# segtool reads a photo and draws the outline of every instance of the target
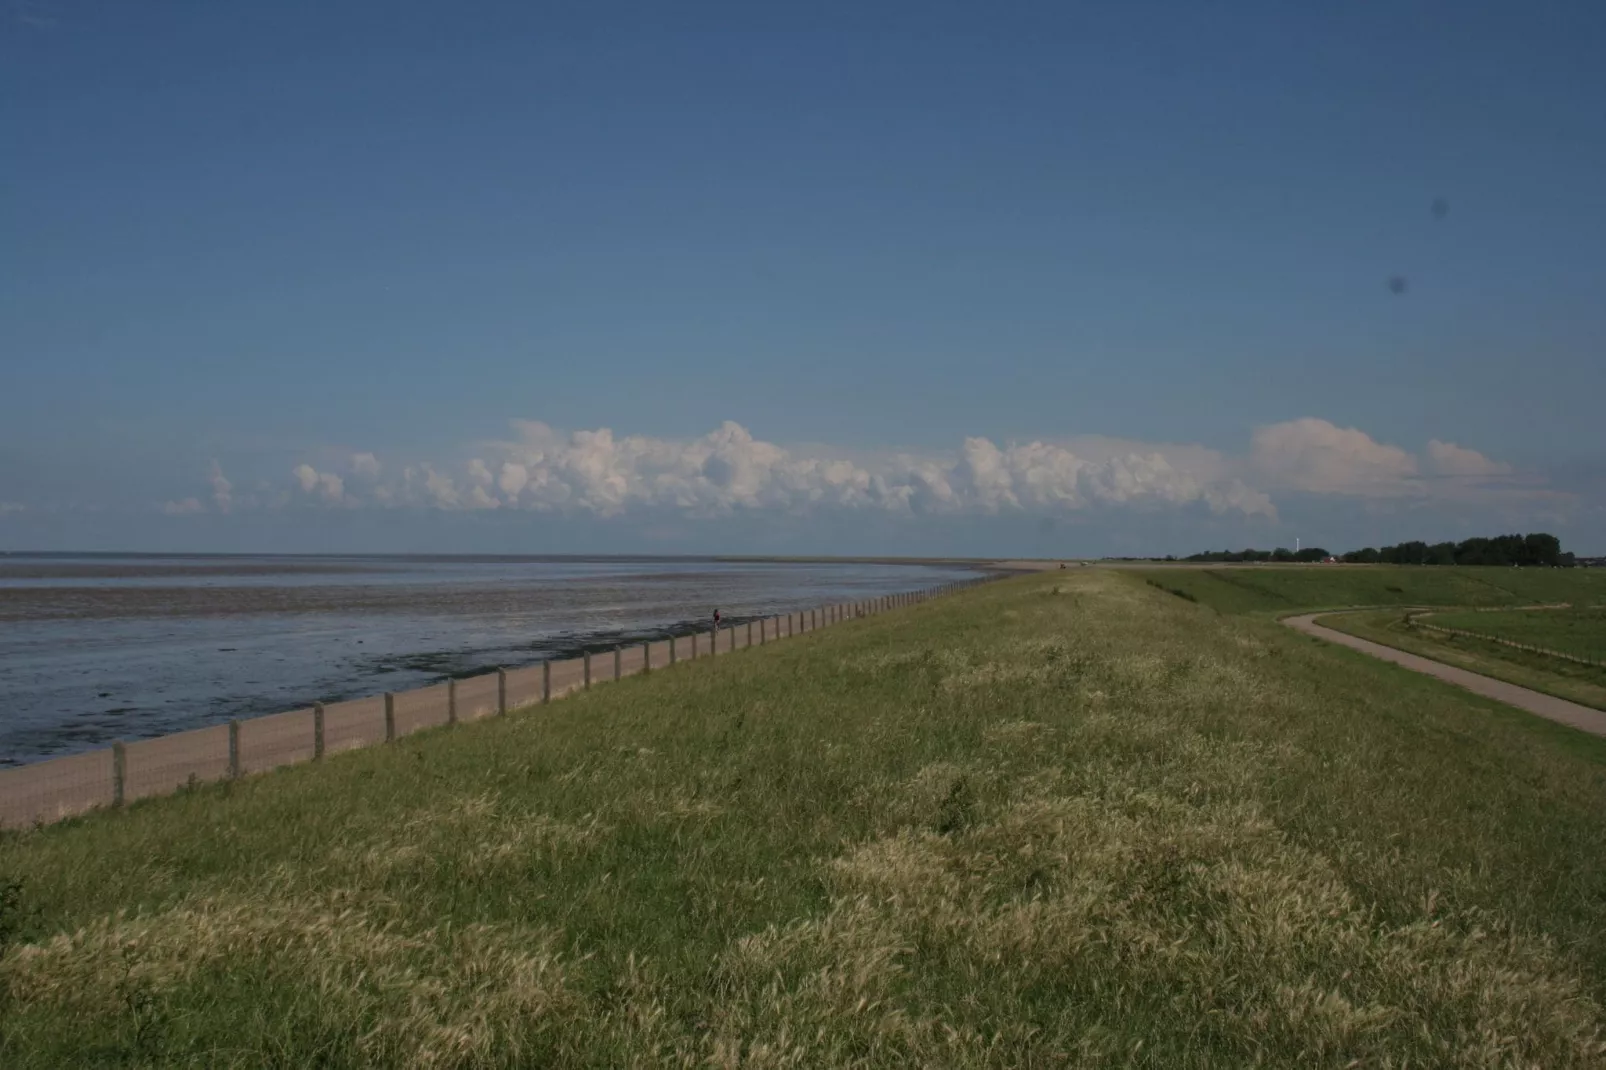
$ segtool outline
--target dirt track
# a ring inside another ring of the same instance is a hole
[[[1283,618],[1283,623],[1303,633],[1327,640],[1436,678],[1536,715],[1571,726],[1596,735],[1606,736],[1606,713],[1569,701],[1339,632],[1316,623],[1316,617],[1332,614],[1327,612]]]

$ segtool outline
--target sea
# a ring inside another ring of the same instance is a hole
[[[399,691],[462,676],[707,629],[715,610],[732,623],[839,602],[855,601],[975,577],[971,564],[557,556],[397,556],[89,555],[0,553],[0,765],[15,765],[218,723],[387,691]]]

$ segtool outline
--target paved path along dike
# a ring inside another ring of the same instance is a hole
[[[1281,622],[1301,632],[1330,641],[1433,677],[1548,719],[1572,726],[1593,734],[1606,736],[1606,712],[1592,708],[1343,633],[1316,623],[1316,618],[1333,614],[1332,610],[1284,618]]]

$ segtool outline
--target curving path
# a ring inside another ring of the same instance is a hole
[[[1283,623],[1299,631],[1437,678],[1475,693],[1596,735],[1606,736],[1606,712],[1595,709],[1353,636],[1316,624],[1316,618],[1334,613],[1330,610],[1281,619]]]

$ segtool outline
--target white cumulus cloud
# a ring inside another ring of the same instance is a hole
[[[1380,443],[1358,429],[1340,427],[1320,418],[1303,418],[1258,428],[1253,434],[1249,464],[1252,473],[1263,486],[1319,494],[1356,495],[1370,497],[1396,497],[1415,493],[1414,479],[1418,471],[1417,458],[1401,448]]]
[[[904,453],[845,458],[793,451],[757,438],[732,421],[700,437],[684,439],[620,436],[605,428],[563,434],[540,422],[515,422],[515,439],[480,446],[490,456],[467,461],[461,483],[425,465],[422,487],[414,480],[412,500],[442,508],[507,507],[611,517],[636,508],[676,510],[689,516],[714,517],[745,510],[800,512],[822,509],[870,509],[913,514],[994,514],[1007,511],[1072,509],[1125,504],[1200,504],[1214,512],[1275,517],[1270,498],[1219,472],[1200,473],[1174,463],[1161,453],[1130,450],[1096,458],[1081,456],[1064,446],[1041,442],[1000,446],[985,438],[965,438],[956,457],[922,456]]]
[[[210,464],[208,474],[208,482],[211,488],[211,495],[213,503],[217,510],[224,513],[230,512],[233,502],[232,484],[225,476],[218,461],[214,458]]]
[[[1428,442],[1426,452],[1431,469],[1438,474],[1451,476],[1480,477],[1507,475],[1513,471],[1510,465],[1492,460],[1478,451],[1462,447],[1453,443],[1435,439]]]
[[[333,504],[342,502],[344,496],[344,481],[339,475],[331,472],[319,472],[310,465],[304,463],[294,468],[293,473],[304,493],[324,502]]]
[[[1241,455],[1190,445],[1086,436],[1004,443],[977,436],[961,438],[952,451],[872,451],[849,454],[819,446],[787,447],[759,438],[730,420],[701,436],[674,438],[616,434],[610,427],[564,432],[539,421],[514,421],[508,439],[478,442],[456,460],[424,460],[382,466],[372,453],[348,454],[350,479],[303,462],[292,469],[292,491],[239,498],[214,462],[209,479],[216,509],[267,507],[290,496],[321,505],[452,510],[524,510],[561,516],[618,517],[630,514],[676,515],[695,520],[755,512],[797,516],[820,511],[867,511],[908,518],[1024,514],[1040,517],[1094,510],[1199,510],[1223,518],[1278,520],[1274,496],[1291,493],[1382,501],[1509,504],[1561,497],[1472,448],[1434,439],[1419,454],[1320,418],[1306,417],[1257,428]]]

